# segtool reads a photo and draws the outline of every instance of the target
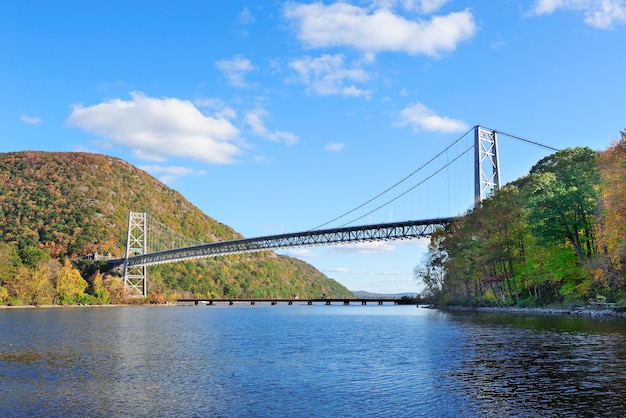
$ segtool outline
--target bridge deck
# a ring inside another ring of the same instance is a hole
[[[375,303],[379,305],[386,303],[390,303],[404,305],[415,305],[418,303],[412,299],[400,298],[306,298],[300,299],[288,298],[225,298],[213,299],[191,298],[178,298],[177,303],[192,303],[196,305],[202,304],[209,305],[226,304],[231,305],[245,303],[252,305],[259,303],[269,303],[272,305],[276,305],[280,303],[285,303],[289,305],[300,304],[312,305],[315,303],[323,303],[330,306],[333,303],[341,303],[346,306],[354,303],[356,304],[367,305],[367,303]]]
[[[221,241],[193,246],[146,253],[126,258],[108,260],[108,264],[119,265],[126,263],[128,267],[137,266],[145,266],[232,254],[236,254],[263,251],[271,251],[289,248],[306,247],[347,243],[417,238],[430,236],[435,230],[443,228],[451,222],[454,218],[449,217],[424,220],[407,221],[390,223],[337,228],[324,230],[317,230],[230,241]]]

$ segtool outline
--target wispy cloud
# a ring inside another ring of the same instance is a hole
[[[324,273],[349,273],[350,271],[350,269],[345,267],[336,267],[332,268],[324,269]]]
[[[295,81],[302,83],[306,86],[306,90],[309,94],[322,95],[337,95],[369,98],[371,94],[369,90],[357,87],[357,84],[367,82],[370,78],[369,74],[360,66],[360,62],[347,67],[343,54],[333,55],[324,54],[320,57],[314,58],[307,56],[291,61],[289,65],[297,74]]]
[[[400,112],[398,120],[395,124],[397,126],[411,126],[415,132],[425,131],[447,133],[463,131],[467,129],[467,124],[460,120],[438,115],[432,110],[420,103],[415,103],[406,107]]]
[[[426,14],[432,13],[438,10],[450,0],[375,0],[372,5],[376,8],[384,8],[391,9],[397,7],[399,7],[405,10],[415,12]]]
[[[531,15],[544,15],[551,14],[560,9],[576,11],[583,13],[585,23],[590,26],[601,29],[609,29],[616,25],[626,25],[626,5],[623,0],[536,0],[529,13]]]
[[[150,98],[139,92],[132,92],[130,100],[113,99],[93,106],[73,105],[71,114],[65,123],[69,126],[77,127],[99,136],[101,146],[117,146],[131,149],[136,158],[152,161],[165,161],[170,158],[183,157],[199,160],[212,164],[226,164],[234,162],[234,158],[242,152],[241,144],[238,138],[239,130],[223,115],[205,115],[189,101],[172,98]]]
[[[41,123],[42,122],[41,118],[33,116],[29,116],[24,114],[23,113],[20,117],[21,120],[26,123],[32,125],[36,125]]]
[[[329,250],[330,253],[335,254],[356,254],[360,255],[377,254],[381,254],[393,252],[396,248],[397,244],[390,241],[376,241],[372,242],[366,242],[343,245]]]
[[[247,25],[255,21],[256,20],[249,8],[245,7],[244,7],[242,11],[239,14],[237,18],[237,22],[241,25]]]
[[[145,171],[158,178],[162,182],[169,185],[175,182],[178,178],[189,175],[204,175],[207,173],[202,170],[198,171],[187,167],[177,166],[147,165],[143,165],[138,167]]]
[[[438,56],[443,53],[455,50],[458,44],[473,37],[477,29],[472,13],[468,10],[452,13],[442,16],[434,16],[429,20],[410,20],[393,12],[388,6],[368,9],[342,2],[326,5],[320,2],[310,4],[288,3],[284,10],[284,15],[296,25],[298,39],[310,48],[337,47],[350,47],[364,52],[375,53],[386,51],[402,52],[414,55]],[[410,4],[421,7],[422,11],[438,9],[442,1],[425,1],[417,2],[408,0]]]
[[[251,128],[253,133],[261,137],[277,142],[283,142],[289,145],[293,145],[299,141],[299,137],[292,133],[284,131],[270,130],[266,127],[263,118],[268,117],[268,112],[260,108],[247,113],[245,118],[246,122]]]
[[[295,249],[284,250],[285,254],[293,257],[309,259],[314,258],[319,258],[323,256],[319,253],[308,249],[297,248]]]
[[[235,87],[247,87],[248,83],[245,79],[246,75],[251,72],[257,71],[257,67],[252,64],[250,60],[241,55],[235,55],[231,60],[221,60],[216,62],[215,65],[224,75],[230,84]]]
[[[325,148],[327,151],[336,153],[339,152],[343,151],[345,149],[345,145],[344,143],[340,143],[334,142],[326,145]]]

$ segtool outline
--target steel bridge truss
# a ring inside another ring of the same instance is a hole
[[[211,243],[144,254],[137,254],[124,260],[111,260],[110,263],[119,263],[123,262],[128,269],[138,266],[145,266],[226,255],[301,247],[306,247],[363,242],[408,239],[426,237],[432,235],[434,231],[448,225],[455,218],[439,218],[429,220],[409,221],[362,226],[349,227],[293,233],[254,238]]]

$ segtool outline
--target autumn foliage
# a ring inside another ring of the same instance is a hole
[[[526,176],[500,189],[476,208],[432,236],[427,256],[422,265],[415,267],[415,276],[443,303],[477,305],[576,305],[598,300],[626,304],[626,135],[622,131],[621,138],[601,153],[584,147],[570,148],[559,151],[539,161]]]
[[[119,159],[102,155],[86,153],[30,152],[0,153],[0,304],[103,304],[123,302],[126,297],[119,273],[107,271],[106,264],[85,260],[85,256],[96,254],[120,257],[124,256],[129,212],[147,212],[153,220],[193,242],[211,242],[243,238],[236,231],[204,214],[182,196],[145,172]],[[352,294],[338,283],[298,260],[269,252],[172,264],[149,269],[148,291],[153,302],[162,302],[180,296],[234,296],[249,297],[262,294],[275,297],[331,295],[344,296]]]

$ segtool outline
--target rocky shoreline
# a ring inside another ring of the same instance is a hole
[[[509,307],[441,307],[438,309],[453,311],[464,311],[482,313],[491,313],[525,315],[541,315],[564,316],[589,317],[594,318],[626,318],[626,308],[612,308],[600,306],[585,306],[583,307],[573,307],[569,308],[565,307]]]

